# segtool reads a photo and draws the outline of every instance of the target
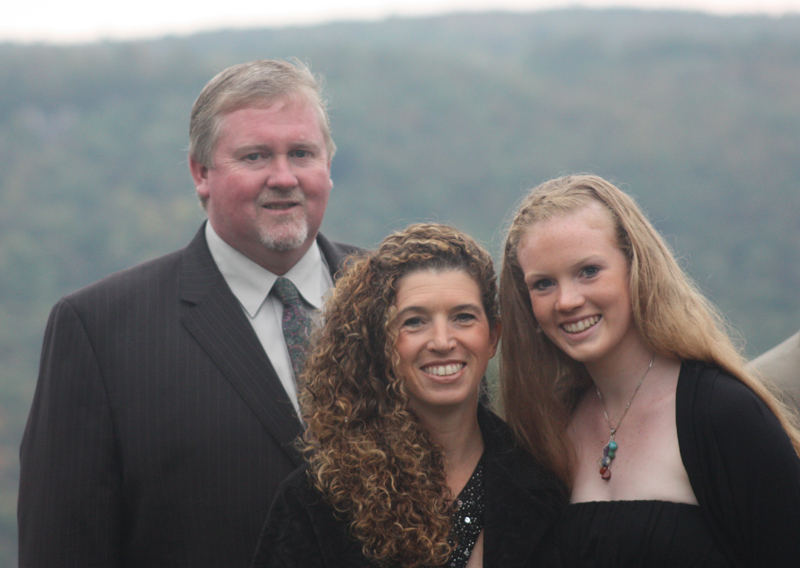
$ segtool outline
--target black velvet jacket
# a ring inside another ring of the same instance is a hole
[[[498,417],[481,406],[478,413],[479,422],[485,445],[485,475],[484,568],[511,568],[527,566],[549,566],[550,539],[545,536],[567,502],[567,491],[553,476],[544,471],[535,459],[517,445],[507,425]],[[304,466],[294,472],[280,487],[263,530],[253,564],[255,568],[374,568],[361,552],[361,545],[350,537],[346,522],[336,519],[333,510],[312,487]]]
[[[676,396],[676,420],[681,456],[699,504],[718,540],[736,566],[781,568],[800,566],[800,461],[787,434],[775,416],[747,386],[714,366],[698,362],[684,362],[681,369]]]

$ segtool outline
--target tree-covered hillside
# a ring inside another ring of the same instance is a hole
[[[337,153],[333,166],[334,189],[323,230],[332,238],[370,247],[389,231],[416,220],[433,219],[456,224],[498,250],[503,220],[525,189],[563,173],[589,171],[608,177],[636,196],[699,283],[741,332],[753,356],[800,328],[800,159],[800,17],[715,17],[692,13],[621,10],[564,10],[529,14],[475,14],[294,28],[208,33],[182,38],[66,47],[0,44],[0,395],[0,568],[16,565],[15,510],[19,444],[35,384],[41,338],[50,307],[62,295],[112,272],[187,244],[202,219],[186,164],[188,113],[194,98],[211,75],[234,63],[252,59],[298,56],[326,77]]]

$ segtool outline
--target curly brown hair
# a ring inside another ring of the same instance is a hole
[[[491,255],[470,237],[447,225],[418,223],[385,238],[377,251],[350,259],[323,310],[323,325],[313,333],[312,345],[302,378],[305,384],[299,399],[308,427],[302,441],[313,485],[349,524],[352,535],[362,543],[363,554],[380,565],[398,565],[410,568],[443,565],[451,554],[450,534],[453,497],[446,484],[443,455],[409,408],[404,378],[397,373],[399,362],[394,346],[398,332],[394,329],[398,283],[403,276],[419,270],[464,270],[478,284],[485,313],[491,326],[498,322],[497,287]]]
[[[566,432],[567,424],[580,397],[592,383],[584,365],[564,354],[545,334],[536,332],[538,327],[517,255],[520,240],[535,223],[578,210],[594,202],[600,203],[609,213],[615,227],[617,245],[628,260],[630,293],[635,324],[647,346],[657,355],[712,363],[740,380],[758,395],[779,419],[792,440],[796,450],[800,451],[800,438],[795,417],[761,380],[745,368],[745,360],[731,339],[728,325],[717,309],[706,299],[680,267],[670,249],[630,196],[600,177],[591,175],[572,175],[550,180],[531,190],[518,206],[507,235],[500,278],[500,299],[505,331],[501,349],[501,401],[509,424],[528,449],[545,461],[566,483],[570,483],[574,458]]]

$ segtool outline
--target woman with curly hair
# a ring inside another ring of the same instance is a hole
[[[505,336],[501,355],[501,393],[510,427],[571,488],[571,501],[553,532],[564,566],[730,567],[797,566],[800,561],[800,436],[791,415],[757,377],[745,370],[744,360],[730,340],[722,319],[681,270],[670,250],[630,197],[598,176],[579,175],[550,180],[531,191],[518,207],[506,239],[500,289]]]
[[[517,446],[505,423],[478,402],[483,377],[501,335],[492,257],[471,238],[448,226],[420,223],[386,238],[377,251],[351,259],[323,310],[324,325],[315,333],[303,376],[305,383],[300,399],[307,427],[303,442],[307,464],[284,482],[268,516],[253,566],[260,568],[394,566],[408,568],[435,566],[523,566],[533,558],[543,558],[549,542],[543,537],[567,501],[563,486],[530,455]]]

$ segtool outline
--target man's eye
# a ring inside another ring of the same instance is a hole
[[[248,161],[254,161],[258,160],[261,156],[261,154],[256,152],[254,152],[248,154],[244,156],[244,159]]]
[[[309,156],[310,156],[310,152],[306,150],[296,150],[294,153],[295,157],[300,158],[305,158]]]

